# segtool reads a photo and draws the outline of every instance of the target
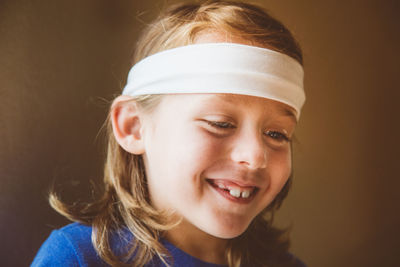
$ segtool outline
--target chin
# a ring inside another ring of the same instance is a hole
[[[232,221],[228,222],[228,221],[224,223],[218,222],[217,222],[213,225],[209,225],[209,226],[206,232],[209,234],[218,238],[225,239],[232,239],[237,237],[244,233],[247,229],[250,223],[251,222],[245,223],[242,222],[238,223],[232,223]]]

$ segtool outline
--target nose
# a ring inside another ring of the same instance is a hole
[[[267,151],[261,134],[246,132],[242,132],[235,140],[231,152],[231,159],[236,163],[244,165],[248,168],[252,169],[256,169],[265,168],[267,163]]]

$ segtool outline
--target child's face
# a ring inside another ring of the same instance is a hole
[[[233,238],[243,233],[254,218],[270,204],[283,187],[291,172],[291,158],[290,143],[287,139],[292,137],[296,123],[288,105],[259,97],[222,94],[182,94],[182,95],[166,95],[151,115],[143,120],[143,133],[145,151],[143,155],[151,200],[154,206],[159,209],[174,211],[176,215],[183,218],[183,222],[213,236],[221,238]]]

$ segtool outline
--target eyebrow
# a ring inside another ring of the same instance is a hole
[[[295,113],[291,108],[279,106],[280,107],[278,107],[284,117],[285,116],[289,117],[296,123],[297,123],[297,119]]]

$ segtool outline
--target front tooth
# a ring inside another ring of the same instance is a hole
[[[244,191],[241,193],[241,197],[244,198],[248,198],[250,195],[250,191]]]
[[[218,187],[221,189],[225,189],[225,186],[221,184],[218,184]]]
[[[230,192],[230,196],[231,195],[238,198],[239,196],[240,198],[241,193],[239,189],[232,189],[228,192]]]

